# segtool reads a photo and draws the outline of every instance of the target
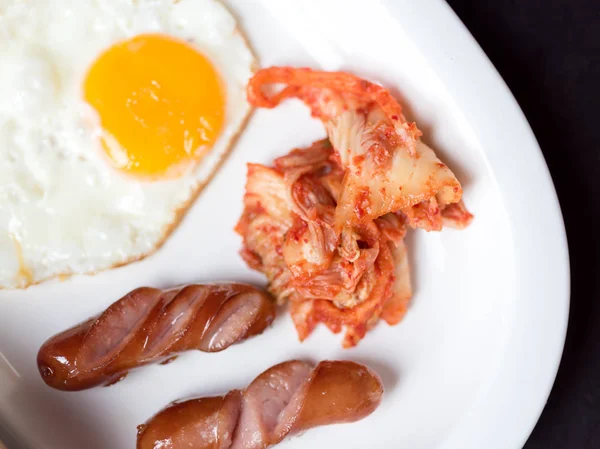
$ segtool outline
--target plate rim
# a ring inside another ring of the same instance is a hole
[[[430,65],[470,124],[477,140],[485,140],[481,135],[495,135],[498,142],[485,148],[508,213],[509,228],[516,248],[514,259],[519,266],[523,265],[519,255],[527,262],[537,259],[535,263],[527,263],[528,273],[515,270],[517,288],[525,286],[524,277],[546,281],[537,285],[538,295],[527,299],[536,304],[543,295],[545,306],[553,310],[534,326],[535,336],[529,326],[531,340],[519,340],[518,352],[521,361],[528,361],[520,368],[530,368],[531,374],[509,372],[508,362],[501,365],[492,385],[459,421],[441,448],[521,448],[525,444],[541,415],[554,383],[562,357],[568,324],[570,299],[570,265],[566,232],[556,191],[541,149],[527,120],[511,91],[481,47],[449,5],[443,0],[398,1],[382,0],[386,9],[407,34]],[[518,380],[531,389],[519,388],[518,405],[498,395],[512,391]],[[519,337],[528,325],[521,316],[517,318],[511,329],[511,338]],[[518,191],[518,183],[507,185],[511,179],[527,179],[526,190]],[[518,144],[511,147],[500,147],[508,140]],[[523,214],[534,209],[535,217]],[[520,217],[527,217],[527,227]],[[543,257],[538,250],[546,250]],[[535,346],[542,341],[545,346]],[[526,243],[521,249],[518,243]],[[512,156],[515,163],[507,160]]]
[[[543,242],[542,232],[531,232],[532,226],[524,229],[517,213],[536,204],[536,219],[530,219],[529,224],[549,218],[543,236],[554,238],[555,244],[543,266],[534,266],[537,276],[544,278],[543,271],[548,270],[550,282],[542,289],[552,294],[555,312],[545,324],[538,329],[541,337],[547,336],[547,329],[553,332],[552,342],[546,345],[544,359],[534,371],[545,373],[536,380],[535,388],[518,397],[529,405],[517,411],[514,403],[499,403],[494,387],[486,391],[465,415],[457,418],[457,423],[440,446],[446,449],[478,449],[482,447],[504,449],[522,447],[537,422],[549,395],[557,373],[565,340],[568,320],[570,279],[567,241],[559,203],[551,178],[540,148],[524,115],[510,91],[481,48],[449,6],[442,0],[381,0],[396,21],[400,23],[434,72],[438,77],[470,125],[484,123],[481,127],[471,126],[477,139],[498,128],[515,128],[513,139],[521,138],[523,143],[517,153],[511,149],[520,158],[525,158],[528,163],[506,164],[504,149],[487,148],[486,157],[495,161],[491,165],[501,187],[506,181],[506,171],[514,170],[515,177],[527,175],[531,189],[524,192],[505,192],[503,188],[499,189],[505,203],[514,246],[518,246],[516,240],[531,238],[532,242],[526,249],[535,251]],[[539,338],[522,349],[524,360],[539,341]],[[464,90],[466,84],[487,88],[470,94]],[[500,431],[493,428],[496,419],[503,419]],[[520,378],[508,377],[502,385],[516,382]],[[523,200],[522,204],[510,202],[516,195]],[[545,193],[542,197],[534,198],[537,191]],[[519,287],[522,278],[514,280]],[[499,119],[500,125],[492,123]]]

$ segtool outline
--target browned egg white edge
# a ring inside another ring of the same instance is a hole
[[[189,198],[183,205],[176,209],[174,220],[164,228],[162,236],[154,248],[143,254],[134,256],[105,268],[99,270],[86,272],[67,272],[59,273],[38,280],[34,282],[29,282],[13,287],[7,287],[0,284],[0,290],[23,290],[35,285],[57,278],[62,282],[76,275],[84,275],[91,276],[136,262],[140,261],[156,253],[164,244],[177,228],[189,210],[198,198],[202,192],[210,183],[232,152],[237,141],[247,125],[255,109],[251,104],[249,109],[237,131],[231,138],[212,171],[203,182],[199,182]],[[215,0],[223,6],[226,10],[234,19],[236,23],[233,34],[240,34],[245,46],[253,57],[251,69],[253,75],[260,67],[256,53],[250,44],[246,34],[240,30],[238,17],[220,0]],[[174,0],[175,4],[179,0]]]

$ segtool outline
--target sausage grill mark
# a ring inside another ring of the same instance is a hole
[[[262,332],[274,319],[276,310],[274,302],[262,291],[246,284],[219,284],[203,285],[195,284],[168,290],[143,287],[132,291],[116,302],[100,315],[51,338],[40,348],[37,360],[39,370],[45,383],[56,389],[73,391],[116,382],[125,376],[129,370],[143,365],[168,361],[183,351],[197,349],[206,352],[217,352]]]
[[[354,422],[371,414],[379,405],[383,392],[381,381],[375,373],[363,365],[348,361],[324,361],[315,366],[305,362],[293,360],[276,365],[259,375],[244,391],[233,390],[224,396],[194,399],[171,405],[138,427],[137,449],[253,449],[262,449],[278,443],[286,437],[313,427],[337,423]]]

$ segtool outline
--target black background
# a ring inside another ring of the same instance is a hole
[[[508,84],[528,119],[539,142],[552,175],[562,207],[569,245],[572,287],[569,326],[563,358],[553,390],[543,413],[524,449],[600,449],[600,148],[600,0],[447,0],[477,40]]]
[[[569,245],[571,269],[571,307],[568,333],[563,358],[553,390],[543,413],[524,449],[600,449],[600,265],[598,261],[600,253],[600,60],[600,0],[447,0],[487,54],[509,86],[527,117],[542,149],[556,187],[564,217]]]

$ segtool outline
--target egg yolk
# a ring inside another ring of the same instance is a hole
[[[225,111],[225,93],[219,75],[208,59],[185,41],[157,34],[140,35],[112,46],[97,58],[91,67],[84,81],[84,99],[96,111],[101,127],[101,143],[111,162],[119,169],[129,174],[141,177],[162,178],[177,176],[202,158],[215,142],[223,126]]]

